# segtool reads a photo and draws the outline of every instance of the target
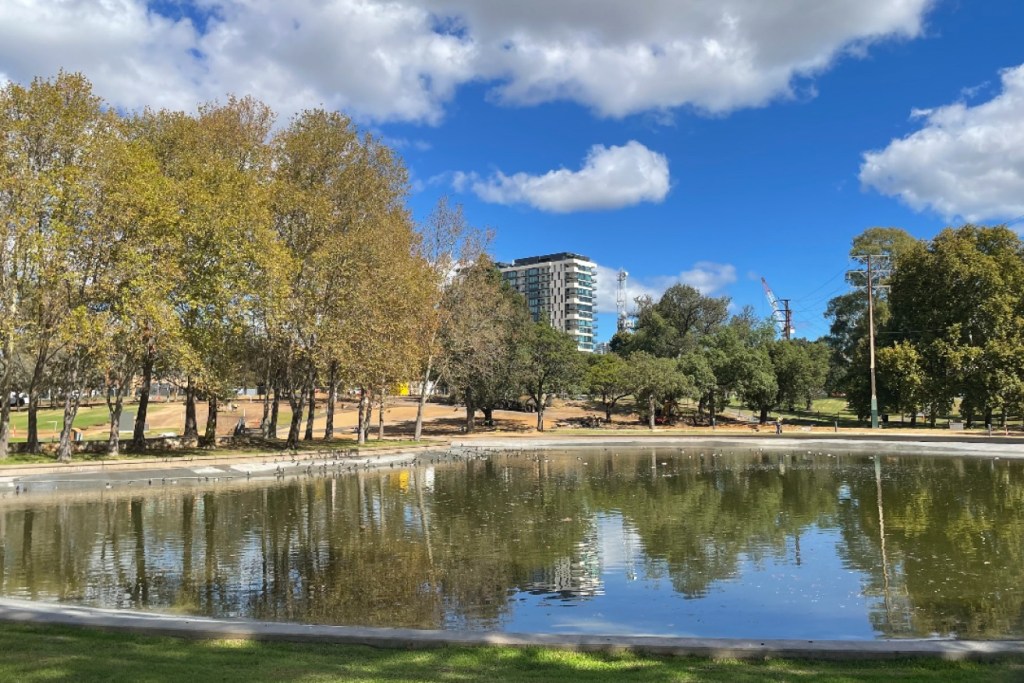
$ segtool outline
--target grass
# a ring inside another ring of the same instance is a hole
[[[104,404],[79,407],[73,426],[82,429],[109,424],[109,411]],[[58,430],[63,422],[63,408],[46,408],[38,410],[38,422],[39,428],[48,430],[52,428],[55,423]],[[10,419],[16,435],[15,441],[24,441],[28,424],[28,413],[25,408],[11,412]]]
[[[64,627],[0,624],[0,680],[27,683],[58,681],[130,681],[137,682],[182,680],[256,683],[260,681],[307,682],[334,681],[586,681],[615,683],[621,681],[701,681],[747,683],[770,681],[882,682],[899,681],[903,683],[1010,682],[1024,679],[1024,661],[1013,660],[990,663],[945,662],[937,660],[916,660],[873,662],[817,662],[794,660],[741,661],[678,657],[672,658],[627,654],[589,654],[533,648],[449,648],[425,650],[388,650],[357,646],[241,641],[192,641],[173,638],[120,634]]]

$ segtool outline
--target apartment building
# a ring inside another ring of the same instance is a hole
[[[530,313],[534,320],[547,319],[553,327],[567,331],[575,338],[579,350],[594,352],[595,315],[596,311],[596,265],[585,256],[565,252],[518,259],[511,263],[497,263],[505,281],[526,298]]]

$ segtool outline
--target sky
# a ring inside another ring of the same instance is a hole
[[[760,278],[791,306],[797,336],[815,339],[827,333],[826,301],[844,291],[851,238],[871,226],[897,226],[922,239],[967,222],[1024,228],[1024,7],[1020,0],[491,0],[3,0],[0,4],[0,82],[53,77],[60,69],[84,73],[107,103],[125,112],[149,107],[187,110],[234,95],[254,95],[278,111],[280,127],[304,108],[338,109],[400,152],[410,173],[409,206],[422,222],[442,195],[461,205],[470,224],[496,232],[490,250],[499,261],[568,250],[588,256],[599,265],[599,341],[615,333],[615,272],[628,270],[628,297],[659,294],[678,281],[770,316]]]

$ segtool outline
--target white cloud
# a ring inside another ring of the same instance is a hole
[[[522,173],[507,175],[499,172],[485,181],[474,174],[456,173],[453,179],[453,186],[458,192],[469,188],[484,201],[499,204],[525,204],[541,210],[558,213],[593,210],[606,210],[622,208],[644,202],[662,202],[670,188],[669,168],[666,156],[650,150],[639,142],[631,141],[622,146],[594,145],[589,151],[580,170],[572,171],[564,168],[537,175]]]
[[[989,101],[971,107],[961,102],[933,109],[915,110],[914,114],[925,122],[921,129],[903,138],[894,140],[884,149],[865,153],[859,177],[863,184],[887,195],[898,197],[915,210],[933,210],[948,218],[961,218],[968,221],[1011,218],[1024,214],[1024,64],[1002,72],[1002,92]]]
[[[646,0],[641,4],[610,0],[520,0],[513,2],[450,0],[182,0],[174,17],[163,16],[141,0],[66,0],[58,1],[6,0],[0,4],[0,74],[22,82],[53,74],[60,68],[81,71],[95,83],[98,93],[119,107],[164,106],[183,108],[230,93],[258,96],[286,116],[310,105],[340,108],[364,119],[437,122],[460,85],[484,81],[496,100],[522,106],[557,100],[575,101],[607,117],[691,105],[706,112],[724,112],[793,95],[794,80],[814,76],[843,54],[860,54],[876,40],[920,35],[923,17],[934,0],[689,0]]]
[[[677,284],[684,284],[692,286],[706,296],[721,295],[723,289],[737,280],[736,268],[730,264],[723,264],[706,261],[701,261],[694,264],[690,269],[682,271],[678,274],[669,276],[664,275],[639,278],[629,274],[626,285],[626,304],[631,311],[635,306],[634,302],[637,297],[649,296],[656,302],[668,288]],[[597,305],[600,312],[615,312],[617,307],[618,270],[602,265],[597,265]]]

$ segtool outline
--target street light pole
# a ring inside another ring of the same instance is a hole
[[[869,329],[870,369],[870,380],[871,396],[870,400],[871,418],[871,429],[878,429],[879,425],[878,420],[878,408],[876,386],[875,349],[875,339],[873,315],[872,267],[871,260],[871,255],[869,254],[866,261],[867,267],[867,283],[868,305]]]

